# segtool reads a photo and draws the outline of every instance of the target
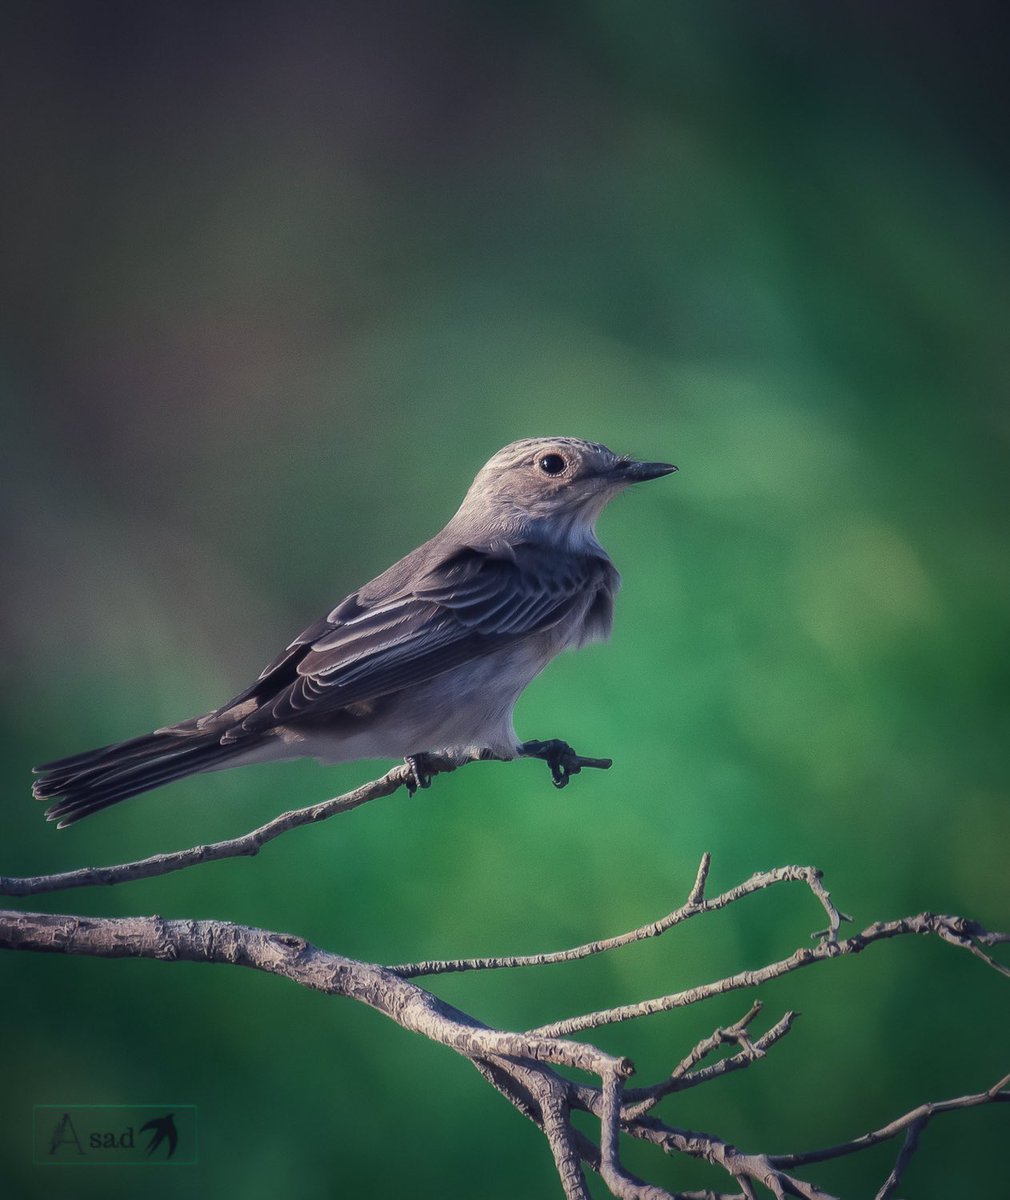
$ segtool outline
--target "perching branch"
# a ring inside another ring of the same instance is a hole
[[[878,1192],[878,1200],[892,1197],[929,1121],[952,1110],[1010,1101],[1010,1075],[975,1094],[920,1105],[882,1127],[828,1148],[789,1154],[746,1153],[716,1135],[675,1126],[654,1114],[665,1098],[757,1063],[793,1029],[797,1014],[788,1011],[761,1034],[751,1032],[762,1010],[759,1000],[740,1019],[695,1043],[666,1075],[635,1089],[626,1085],[635,1068],[626,1057],[610,1054],[572,1036],[589,1029],[698,1003],[727,991],[753,988],[770,979],[904,935],[932,935],[970,953],[1006,977],[1010,970],[987,951],[1010,938],[964,918],[927,913],[869,926],[860,933],[839,938],[840,923],[850,920],[835,907],[815,868],[790,866],[760,873],[709,900],[704,896],[711,859],[705,854],[686,901],[659,920],[627,932],[565,950],[535,955],[436,961],[385,967],[322,950],[298,937],[220,921],[163,920],[157,917],[106,918],[0,911],[0,949],[233,964],[279,975],[311,989],[364,1002],[400,1025],[464,1055],[490,1084],[543,1131],[568,1200],[590,1200],[583,1169],[593,1169],[619,1200],[689,1200],[693,1197],[751,1200],[760,1185],[778,1197],[830,1200],[818,1187],[795,1174],[795,1169],[859,1151],[904,1134],[894,1166]],[[767,965],[653,999],[569,1017],[525,1031],[494,1029],[412,982],[413,978],[447,972],[544,966],[610,952],[722,908],[782,882],[803,882],[827,916],[828,928],[813,936],[819,940]],[[146,877],[225,857],[256,853],[261,845],[289,829],[345,811],[393,791],[407,781],[408,769],[399,766],[381,779],[324,804],[288,813],[241,838],[127,864],[1,882],[7,894],[28,894]],[[629,1173],[621,1159],[622,1135],[648,1141],[669,1154],[700,1158],[721,1169],[735,1191],[672,1194]],[[598,1122],[598,1143],[582,1133],[571,1120],[576,1109],[594,1115]],[[569,1079],[556,1068],[573,1070],[592,1079]]]
[[[381,777],[341,796],[299,809],[286,812],[244,835],[207,845],[200,845],[179,851],[156,855],[129,863],[103,867],[89,867],[55,874],[26,877],[0,877],[0,895],[21,896],[88,886],[109,885],[162,875],[203,863],[218,861],[225,858],[257,855],[264,845],[288,831],[352,810],[370,801],[391,795],[402,787],[414,789],[416,776],[411,764],[400,764]],[[425,770],[429,777],[453,771],[472,762],[483,761],[482,756],[453,757],[425,755]],[[568,764],[569,773],[573,774],[585,767],[605,769],[611,765],[611,760],[578,756],[573,753]]]

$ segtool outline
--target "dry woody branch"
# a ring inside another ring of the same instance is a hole
[[[894,1197],[926,1125],[949,1111],[1010,1101],[1010,1075],[988,1082],[976,1093],[924,1103],[884,1125],[832,1146],[795,1153],[744,1151],[715,1134],[670,1124],[658,1113],[665,1098],[757,1064],[793,1029],[797,1013],[785,1011],[759,1033],[763,1009],[756,999],[739,1019],[683,1049],[673,1069],[631,1087],[635,1067],[627,1057],[611,1055],[578,1036],[592,1029],[700,1003],[733,990],[752,992],[764,982],[841,956],[859,954],[876,943],[910,935],[934,936],[980,959],[988,967],[1010,977],[1010,968],[993,956],[992,949],[1010,938],[962,917],[927,913],[872,924],[858,933],[841,934],[849,919],[837,908],[815,867],[786,866],[762,872],[718,895],[707,895],[710,858],[706,853],[684,901],[660,919],[621,934],[550,953],[381,965],[352,959],[315,946],[297,936],[213,920],[163,920],[158,917],[105,918],[0,910],[0,948],[97,956],[222,963],[255,968],[318,991],[363,1002],[402,1026],[462,1054],[514,1107],[543,1131],[566,1198],[588,1200],[586,1169],[597,1172],[611,1193],[622,1200],[750,1200],[761,1187],[775,1196],[828,1200],[828,1194],[796,1171],[891,1140],[896,1144],[893,1166],[877,1193],[877,1200]],[[530,969],[613,952],[630,943],[667,934],[676,927],[784,883],[800,883],[813,897],[827,926],[783,958],[691,988],[606,1009],[569,1015],[528,1030],[495,1029],[439,998],[414,980],[450,972]],[[409,770],[402,766],[344,796],[283,815],[243,837],[124,864],[28,878],[0,878],[0,895],[27,896],[85,886],[118,884],[233,856],[253,855],[278,835],[383,797],[410,783]],[[649,1142],[665,1154],[704,1160],[724,1173],[722,1190],[673,1193],[632,1175],[622,1163],[622,1141],[629,1137]],[[583,1133],[572,1119],[575,1112],[590,1113],[598,1122],[595,1140]],[[557,1068],[578,1073],[574,1080]]]

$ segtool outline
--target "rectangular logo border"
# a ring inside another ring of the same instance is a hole
[[[181,1104],[131,1104],[127,1103],[75,1104],[70,1103],[56,1104],[47,1103],[32,1105],[32,1165],[45,1167],[60,1166],[110,1167],[124,1168],[138,1166],[157,1166],[182,1167],[199,1165],[199,1123],[198,1118],[199,1106],[191,1103]],[[193,1157],[179,1160],[169,1159],[150,1160],[140,1159],[118,1162],[108,1159],[96,1161],[61,1159],[38,1159],[37,1154],[37,1134],[39,1113],[43,1111],[71,1112],[75,1110],[151,1110],[159,1112],[189,1110],[194,1114],[193,1120],[194,1138]]]

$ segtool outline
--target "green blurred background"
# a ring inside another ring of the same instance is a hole
[[[715,890],[785,862],[820,865],[840,905],[862,923],[932,908],[1010,927],[1007,783],[1007,153],[1001,5],[789,2],[188,4],[6,2],[1,8],[6,164],[3,203],[4,774],[7,803],[0,871],[25,874],[121,860],[228,836],[374,776],[379,765],[258,767],[188,780],[57,834],[27,793],[32,764],[188,716],[231,695],[296,631],[445,522],[478,466],[505,441],[541,433],[576,434],[682,467],[607,511],[599,532],[626,577],[613,642],[556,663],[519,703],[520,734],[561,737],[616,764],[554,793],[542,764],[485,764],[282,839],[256,859],[227,862],[135,885],[40,898],[47,911],[225,918],[301,934],[330,949],[376,961],[553,949],[655,919],[684,898],[702,850],[712,851]],[[227,967],[4,955],[0,1177],[14,1197],[118,1197],[553,1196],[561,1193],[543,1140],[462,1061],[357,1006]],[[853,1136],[922,1101],[985,1088],[1010,1067],[1007,981],[951,946],[895,942],[763,988],[766,1026],[789,1007],[804,1013],[791,1036],[751,1070],[687,1094],[667,1109],[674,1124],[716,1131],[750,1150],[789,1151]],[[821,924],[818,908],[799,886],[758,897],[659,941],[567,968],[437,980],[437,991],[480,1017],[513,1028],[676,989],[787,954]],[[32,1104],[130,1102],[199,1105],[202,1165],[177,1171],[31,1167]],[[1008,1107],[944,1116],[928,1130],[901,1193],[924,1198],[1001,1191]],[[598,1044],[633,1055],[645,1081],[667,1071],[699,1037],[747,1010],[739,996],[597,1035]],[[812,1172],[847,1197],[874,1193],[896,1147]],[[671,1189],[721,1184],[718,1174],[631,1147],[629,1164]]]

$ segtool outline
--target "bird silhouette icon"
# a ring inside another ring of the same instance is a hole
[[[178,1140],[178,1134],[174,1121],[174,1114],[170,1113],[163,1117],[152,1119],[140,1128],[139,1132],[152,1131],[152,1136],[146,1152],[149,1157],[167,1138],[168,1146],[168,1152],[165,1158],[171,1158],[177,1148]]]

